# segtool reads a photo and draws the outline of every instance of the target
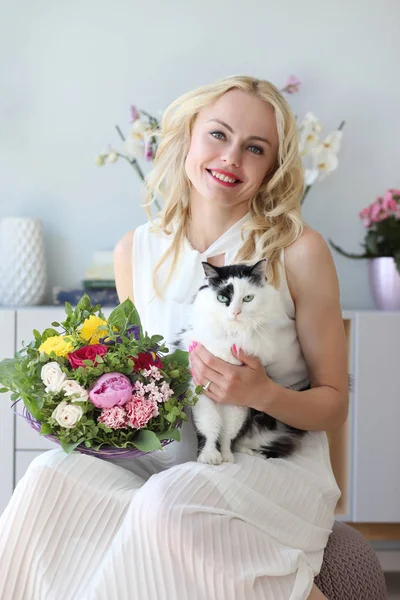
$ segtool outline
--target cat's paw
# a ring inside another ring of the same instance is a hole
[[[222,456],[220,452],[216,449],[203,449],[201,453],[199,455],[196,461],[207,464],[218,465],[222,463]]]
[[[234,463],[235,461],[234,454],[229,450],[225,451],[222,451],[222,458],[223,462]]]
[[[254,451],[249,448],[243,446],[239,446],[236,450],[237,452],[246,454],[252,456],[254,455]]]

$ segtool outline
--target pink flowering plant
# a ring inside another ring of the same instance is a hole
[[[360,254],[349,253],[345,251],[330,240],[332,247],[341,254],[347,257],[356,259],[361,258],[371,259],[381,257],[393,257],[400,275],[400,189],[388,189],[382,197],[378,197],[376,201],[362,210],[358,215],[363,222],[366,232],[365,238],[363,244],[364,252]]]
[[[191,378],[187,353],[179,350],[170,353],[161,335],[148,336],[143,330],[138,312],[129,298],[113,310],[108,319],[105,318],[100,305],[93,306],[85,293],[74,310],[67,302],[65,306],[66,318],[62,323],[55,322],[42,332],[34,330],[34,339],[11,358],[0,361],[0,392],[11,392],[11,401],[23,400],[26,419],[33,427],[60,444],[68,454],[74,450],[95,454],[106,450],[121,449],[144,452],[157,450],[170,441],[180,439],[179,426],[187,418],[185,408],[196,403],[197,397],[190,386]]]

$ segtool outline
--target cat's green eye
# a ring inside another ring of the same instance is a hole
[[[228,302],[228,298],[224,295],[223,294],[219,294],[217,297],[218,301],[225,304]]]
[[[250,302],[254,299],[254,295],[247,295],[243,298],[243,302]]]

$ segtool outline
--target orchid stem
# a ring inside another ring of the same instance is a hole
[[[311,185],[307,185],[305,188],[305,190],[302,197],[301,201],[301,205],[303,204],[306,197],[308,193],[312,186]]]
[[[131,165],[136,171],[142,180],[143,182],[145,178],[145,176],[138,163],[136,159],[134,158],[129,158],[125,157]],[[118,125],[115,126],[115,127],[122,140],[125,142],[126,140]]]
[[[118,154],[118,155],[128,161],[130,165],[134,168],[139,176],[142,180],[144,183],[145,179],[145,176],[139,165],[139,164],[135,158],[131,158],[119,153]],[[123,134],[118,125],[114,125],[119,135],[124,142],[126,141],[126,140]],[[161,208],[157,200],[155,198],[154,202],[159,212]]]

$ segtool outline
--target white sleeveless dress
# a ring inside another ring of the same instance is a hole
[[[196,463],[196,436],[189,421],[182,429],[182,440],[148,456],[110,462],[76,453],[68,456],[58,449],[44,453],[32,462],[0,520],[0,599],[5,600],[203,600],[306,600],[322,563],[323,554],[334,520],[334,510],[340,494],[331,469],[326,434],[312,431],[305,438],[301,451],[288,459],[265,459],[236,453],[236,463],[213,466]],[[203,278],[201,260],[224,253],[226,263],[232,262],[241,244],[240,232],[248,214],[202,254],[192,249],[187,241],[181,262],[162,300],[154,295],[151,282],[152,268],[170,243],[168,236],[151,232],[147,223],[135,231],[133,257],[135,302],[147,332],[163,334],[169,342],[187,322],[190,314],[190,302]],[[276,326],[280,335],[277,358],[270,371],[271,377],[282,385],[295,388],[307,379],[307,370],[296,333],[294,308],[283,271],[280,292],[286,315]]]

